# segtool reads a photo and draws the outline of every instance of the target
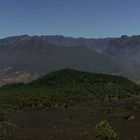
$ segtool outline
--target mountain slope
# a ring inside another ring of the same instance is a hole
[[[4,69],[11,68],[6,74],[11,74],[11,70],[13,72],[24,73],[28,73],[27,81],[30,79],[34,79],[40,75],[42,75],[51,71],[60,69],[65,68],[73,68],[79,70],[89,71],[93,72],[114,73],[115,73],[120,70],[119,64],[115,63],[113,59],[109,56],[103,54],[99,54],[99,53],[87,47],[79,46],[62,46],[50,45],[43,40],[43,38],[39,37],[34,37],[22,36],[20,37],[16,37],[10,38],[0,41],[0,67],[1,71],[5,74]],[[1,76],[1,79],[5,78],[3,77]],[[7,83],[9,83],[8,80]]]
[[[126,78],[119,76],[92,73],[79,71],[68,69],[52,72],[46,75],[39,79],[27,84],[16,84],[6,85],[1,88],[0,89],[0,107],[9,107],[14,109],[33,108],[43,108],[43,109],[47,107],[54,106],[56,103],[61,105],[65,104],[70,105],[76,104],[85,101],[101,100],[102,101],[106,98],[125,98],[130,97],[135,93],[137,93],[137,85],[131,81]]]
[[[115,38],[95,39],[77,38],[58,36],[32,36],[24,35],[22,36],[18,36],[5,38],[0,40],[0,72],[1,84],[19,81],[23,81],[27,82],[35,79],[47,73],[52,71],[57,70],[64,68],[69,68],[86,71],[92,72],[107,73],[122,75],[127,76],[133,79],[139,79],[140,75],[140,70],[139,72],[140,66],[140,36],[134,36],[130,37],[126,36],[122,36],[121,38]],[[18,72],[22,75],[18,75],[18,77],[16,80],[14,79]],[[8,77],[5,80],[5,76]],[[5,73],[5,69],[7,70]]]
[[[68,85],[72,85],[76,86],[78,84],[88,84],[93,86],[97,84],[101,85],[104,84],[108,85],[111,84],[115,84],[124,87],[131,86],[135,86],[135,83],[124,77],[120,76],[104,74],[91,73],[89,72],[79,71],[71,69],[62,69],[64,70],[55,71],[48,74],[26,85],[33,85],[31,86],[38,85],[44,85],[50,87],[59,87]]]

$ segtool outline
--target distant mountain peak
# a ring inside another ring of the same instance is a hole
[[[122,35],[121,38],[122,39],[128,39],[130,37],[126,35]]]

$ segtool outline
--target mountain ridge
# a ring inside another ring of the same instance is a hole
[[[91,72],[108,73],[127,76],[131,78],[135,79],[140,77],[140,36],[131,36],[131,37],[124,35],[119,38],[101,38],[97,39],[93,38],[80,38],[66,37],[57,35],[55,36],[50,35],[36,36],[22,35],[20,36],[8,37],[0,40],[0,69],[2,73],[1,75],[5,75],[3,69],[7,69],[7,68],[11,67],[13,72],[18,73],[16,72],[23,73],[28,73],[29,77],[25,77],[24,81],[28,81],[52,71],[61,69],[65,68],[69,68]],[[0,78],[3,80],[4,76],[1,76]],[[11,71],[8,72],[11,74]],[[13,81],[14,83],[14,78]]]

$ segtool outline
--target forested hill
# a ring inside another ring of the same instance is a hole
[[[63,69],[63,70],[52,72],[39,79],[27,84],[21,84],[23,83],[16,84],[12,84],[3,86],[0,90],[0,106],[8,107],[17,109],[20,108],[44,108],[47,106],[53,105],[57,103],[62,104],[73,104],[85,101],[101,100],[103,101],[106,97],[111,98],[125,98],[130,97],[138,92],[138,87],[136,84],[124,77],[111,75],[99,74],[92,73],[73,70],[71,69]]]
[[[74,86],[82,84],[94,86],[94,85],[98,85],[102,86],[103,84],[108,85],[116,85],[124,87],[130,86],[135,86],[135,83],[131,81],[127,78],[120,76],[105,74],[93,73],[89,72],[79,71],[71,69],[62,69],[64,70],[55,71],[48,74],[28,84],[33,86],[35,85],[53,87],[57,87],[62,86],[64,87],[68,85],[72,85]]]

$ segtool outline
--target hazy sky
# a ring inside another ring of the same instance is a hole
[[[0,0],[0,38],[8,36],[18,35],[25,34],[35,35],[48,34],[55,35],[55,34],[67,36],[86,37],[105,37],[109,36],[112,37],[116,36],[120,36],[124,34],[131,35],[136,34],[140,34],[140,0]]]

